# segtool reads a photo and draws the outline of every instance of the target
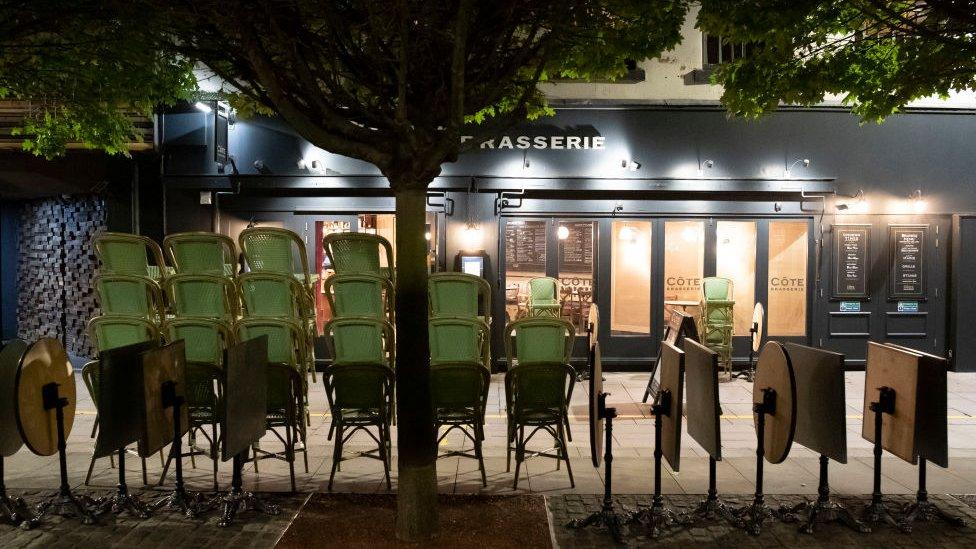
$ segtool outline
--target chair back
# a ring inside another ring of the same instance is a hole
[[[362,363],[358,364],[333,364],[326,368],[323,376],[325,385],[333,393],[333,409],[344,410],[375,411],[384,414],[390,413],[391,399],[394,380],[394,371],[389,367],[381,364]]]
[[[238,321],[236,325],[236,332],[239,342],[264,335],[268,336],[268,362],[287,364],[304,374],[303,370],[306,355],[305,340],[301,326],[294,320],[282,318],[248,317]]]
[[[330,234],[323,238],[323,246],[336,274],[370,274],[394,279],[394,262],[391,243],[383,237],[371,234],[347,232]],[[386,256],[386,268],[381,265],[381,254]]]
[[[228,347],[236,342],[234,335],[229,325],[221,320],[210,318],[177,318],[167,321],[163,326],[163,334],[168,343],[183,339],[185,343],[186,361],[192,363],[207,364],[222,368],[224,352]]]
[[[394,332],[392,324],[384,320],[364,317],[340,317],[332,320],[326,324],[323,330],[332,355],[334,364],[384,364],[390,367],[394,367]]]
[[[575,329],[573,324],[561,318],[537,317],[527,317],[512,322],[506,327],[505,336],[506,354],[510,365],[517,361],[519,365],[535,363],[569,363],[575,340]]]
[[[506,388],[510,396],[512,409],[516,417],[528,414],[558,417],[567,407],[567,396],[570,392],[575,381],[575,373],[570,365],[563,363],[535,363],[515,366],[506,375]]]
[[[209,232],[185,232],[170,234],[164,238],[162,247],[167,259],[177,274],[199,274],[221,276],[235,276],[237,272],[237,254],[235,242],[226,235]]]
[[[300,277],[305,287],[311,287],[312,283],[306,249],[303,240],[294,232],[286,229],[273,227],[252,227],[242,231],[239,237],[240,248],[251,271],[274,272]],[[298,262],[295,266],[296,253]]]
[[[171,306],[175,315],[179,317],[203,317],[221,319],[231,322],[237,317],[239,301],[237,295],[237,288],[231,278],[222,276],[201,274],[177,274],[168,278],[164,283]]]
[[[429,336],[430,356],[431,365],[462,362],[475,362],[487,368],[486,353],[489,343],[489,327],[482,321],[475,318],[453,317],[436,317],[430,319],[428,332]]]
[[[536,277],[529,280],[530,297],[530,301],[537,302],[544,302],[557,300],[557,294],[558,282],[555,278],[549,277]]]
[[[122,274],[140,276],[147,276],[154,279],[164,278],[168,274],[160,247],[156,242],[144,236],[133,234],[101,231],[93,235],[94,252],[100,261],[100,274]]]
[[[428,279],[430,316],[459,316],[475,318],[481,315],[486,317],[491,314],[491,291],[487,281],[480,277],[465,273],[454,273],[445,272],[431,274]]]
[[[336,274],[326,279],[324,286],[324,292],[335,317],[367,317],[385,320],[393,319],[395,297],[392,283],[389,278],[368,274],[355,275],[345,274]]]
[[[731,300],[733,295],[733,284],[730,279],[718,277],[707,277],[702,280],[702,296],[705,301],[722,300]]]
[[[147,341],[158,341],[160,335],[157,325],[142,317],[117,315],[103,315],[92,318],[89,322],[87,328],[89,336],[94,343],[95,347],[98,352]]]
[[[152,322],[157,323],[164,319],[165,311],[162,291],[157,282],[147,276],[108,274],[102,274],[94,277],[93,284],[99,299],[99,306],[103,314],[110,315],[123,315],[143,317]]]
[[[455,362],[437,364],[431,363],[430,381],[432,401],[436,411],[453,411],[474,408],[480,410],[484,409],[490,383],[490,373],[488,369],[478,362]]]
[[[238,277],[239,290],[244,307],[245,314],[249,316],[299,318],[303,300],[306,293],[301,283],[291,275],[271,272],[253,272],[243,273]]]

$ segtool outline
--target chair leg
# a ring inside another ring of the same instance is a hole
[[[475,439],[474,444],[475,450],[475,454],[478,460],[480,470],[483,484],[483,487],[487,487],[486,471],[483,458],[482,445],[482,441],[484,437],[482,426],[475,424]]]
[[[289,467],[289,471],[291,488],[291,492],[293,493],[297,492],[294,467],[294,440],[293,427],[287,425],[285,426],[286,448],[286,457]]]
[[[572,488],[575,488],[575,483],[571,467],[566,438],[563,429],[562,423],[559,424],[559,441],[561,452],[567,464],[567,470],[570,480]]]
[[[258,452],[259,447],[258,444],[253,444],[251,448],[253,456],[253,462],[255,473],[258,474],[259,472],[259,467],[258,463],[260,462]]]
[[[571,431],[569,418],[567,413],[564,417],[565,431],[569,442],[573,440]],[[567,406],[568,408],[568,404],[567,402]]]
[[[219,453],[219,445],[217,435],[217,425],[215,421],[212,424],[212,435],[210,452],[210,456],[213,463],[213,484],[214,492],[217,492],[219,488],[218,481]]]
[[[379,452],[382,459],[387,488],[388,491],[391,491],[390,467],[389,465],[386,442],[389,435],[385,426],[381,423],[379,426]]]
[[[144,486],[148,486],[147,461],[144,457],[140,459],[141,463],[143,483]]]
[[[511,460],[512,446],[514,435],[511,425],[510,419],[507,426],[507,432],[506,443],[507,451],[506,472],[511,472]]]
[[[90,462],[86,477],[84,483],[86,486],[90,485],[90,481],[93,473],[93,469],[95,464],[96,459],[93,452]]]
[[[188,444],[191,464],[191,468],[196,469],[195,458],[194,454],[195,454],[196,439],[195,436],[195,429],[191,426],[189,433],[188,440]]]
[[[343,429],[341,423],[336,425],[336,439],[333,454],[333,462],[329,479],[328,491],[332,492],[334,477],[341,459],[342,455]]]
[[[514,479],[513,490],[517,490],[518,481],[519,479],[520,467],[524,457],[524,427],[519,426],[518,429],[518,433],[516,441],[516,446],[515,450],[516,456],[515,478]]]
[[[156,486],[161,486],[163,485],[168,472],[169,467],[173,459],[174,448],[171,445],[170,451],[165,463],[159,480]],[[182,459],[179,455],[176,459]]]

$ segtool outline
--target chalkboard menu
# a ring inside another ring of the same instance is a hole
[[[593,270],[594,241],[594,223],[590,221],[583,222],[561,222],[559,227],[565,227],[568,233],[565,239],[560,239],[560,252],[558,269],[561,276],[567,273],[581,273],[592,274]]]
[[[510,221],[506,224],[505,235],[505,249],[506,269],[510,271],[537,272],[546,272],[546,221]]]
[[[833,230],[834,235],[833,262],[832,297],[839,299],[859,298],[864,299],[869,298],[868,282],[869,278],[870,242],[870,225],[859,225],[835,224]]]
[[[906,298],[920,300],[924,300],[926,296],[925,263],[925,245],[928,229],[928,225],[889,225],[889,299],[901,299]]]

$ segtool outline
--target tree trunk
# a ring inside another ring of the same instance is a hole
[[[396,523],[397,537],[403,541],[420,542],[430,539],[437,529],[436,433],[434,428],[430,384],[428,326],[427,261],[427,243],[424,237],[426,226],[426,189],[412,186],[396,188],[396,314],[396,380],[398,451],[398,489]]]

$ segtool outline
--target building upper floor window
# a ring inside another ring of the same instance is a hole
[[[727,40],[720,36],[714,36],[703,33],[703,66],[708,67],[728,63],[743,58],[751,56],[755,49],[757,43],[751,42],[732,42]]]

